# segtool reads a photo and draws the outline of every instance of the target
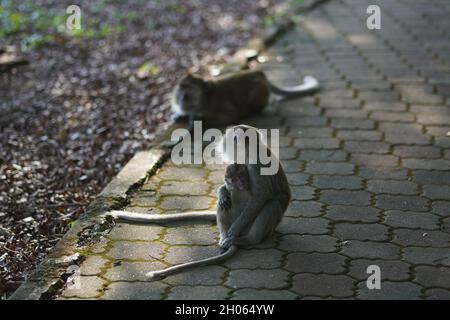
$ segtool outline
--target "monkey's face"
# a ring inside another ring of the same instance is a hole
[[[245,165],[231,164],[226,168],[225,175],[225,182],[227,189],[231,191],[236,190],[247,190],[249,187],[249,176],[248,171]]]
[[[202,108],[202,102],[203,92],[205,85],[204,81],[199,77],[189,74],[182,78],[175,93],[177,102],[183,112],[190,113],[201,114]]]

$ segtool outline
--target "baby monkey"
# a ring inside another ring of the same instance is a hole
[[[187,118],[192,127],[194,120],[203,120],[208,127],[224,126],[236,123],[243,118],[259,113],[267,106],[271,92],[285,97],[302,96],[315,92],[319,87],[318,81],[309,75],[303,78],[304,83],[293,87],[282,87],[272,84],[267,78],[263,71],[257,70],[244,70],[232,74],[219,77],[208,80],[196,75],[189,73],[181,79],[173,91],[171,103],[172,107],[173,117],[175,121]]]
[[[162,215],[158,214],[154,215],[135,213],[124,211],[113,211],[106,213],[117,219],[129,221],[149,223],[162,223],[174,221],[199,220],[206,220],[217,221],[220,235],[219,245],[221,248],[221,254],[213,257],[173,266],[163,270],[153,271],[146,274],[150,279],[159,279],[172,274],[180,272],[193,267],[197,267],[220,263],[228,259],[237,251],[237,247],[233,244],[224,247],[224,245],[229,229],[245,207],[248,201],[251,197],[250,190],[250,181],[247,166],[243,164],[231,164],[226,167],[225,172],[224,184],[217,190],[218,198],[217,213],[212,211],[203,211]],[[250,225],[242,231],[242,235],[250,231],[251,225]],[[238,237],[236,243],[239,245]]]

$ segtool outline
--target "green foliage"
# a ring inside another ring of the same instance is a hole
[[[43,45],[54,43],[58,35],[72,37],[82,39],[105,38],[115,34],[126,32],[126,26],[125,21],[135,21],[138,17],[138,13],[132,11],[123,13],[118,9],[113,9],[117,21],[114,25],[103,22],[93,17],[85,17],[83,10],[81,15],[82,27],[80,30],[66,30],[66,22],[69,15],[65,12],[65,8],[57,10],[53,9],[48,9],[40,4],[36,4],[33,0],[24,0],[20,1],[10,0],[0,0],[0,38],[13,39],[20,39],[20,46],[23,51],[33,50]],[[93,8],[97,12],[102,12],[109,4],[109,0],[102,0]]]
[[[159,74],[160,73],[160,69],[151,62],[146,62],[140,66],[137,73],[139,78],[146,78],[151,76],[155,76]]]

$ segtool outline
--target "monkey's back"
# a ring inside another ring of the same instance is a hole
[[[207,105],[211,112],[211,116],[217,116],[217,113],[233,114],[236,121],[261,111],[265,108],[268,103],[270,93],[270,89],[266,77],[262,71],[256,70],[242,71],[235,74],[227,75],[218,78],[211,81],[207,96]]]

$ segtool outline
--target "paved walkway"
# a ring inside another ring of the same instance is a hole
[[[298,81],[299,75],[312,74],[320,79],[324,89],[313,97],[287,101],[272,107],[263,115],[247,122],[260,127],[281,129],[281,158],[293,190],[293,200],[274,238],[252,249],[244,249],[227,262],[168,277],[162,281],[148,282],[144,276],[147,271],[217,254],[217,227],[209,224],[149,226],[118,223],[105,238],[82,252],[88,256],[81,266],[81,289],[65,289],[58,299],[84,298],[107,299],[321,299],[325,298],[378,299],[450,299],[450,54],[450,7],[447,0],[421,1],[381,1],[344,0],[329,2],[305,17],[297,28],[287,34],[266,53],[270,60],[263,66],[271,79],[288,84]],[[215,209],[215,188],[222,183],[223,166],[175,166],[167,161],[158,172],[135,193],[126,209],[138,212],[161,213],[189,210]],[[376,3],[381,6],[381,30],[370,31],[366,27],[366,6]],[[382,281],[380,290],[369,290],[366,285],[368,265],[379,265]]]

